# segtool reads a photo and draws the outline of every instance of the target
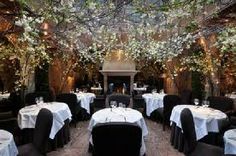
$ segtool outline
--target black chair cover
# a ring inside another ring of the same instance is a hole
[[[111,101],[115,101],[118,103],[116,104],[122,103],[126,105],[126,107],[128,107],[130,103],[130,98],[132,98],[128,95],[120,94],[112,94],[108,96],[108,100],[109,106]]]
[[[184,138],[184,149],[185,155],[190,156],[199,156],[203,155],[214,156],[223,156],[223,149],[216,146],[211,145],[203,143],[197,142],[196,139],[196,134],[194,124],[193,116],[191,112],[188,108],[185,108],[181,113],[181,114],[180,118],[183,132]]]
[[[31,105],[36,104],[35,99],[37,97],[43,97],[44,102],[49,102],[53,101],[53,98],[50,92],[33,92],[35,93],[30,93],[26,94],[25,99],[25,105]]]
[[[177,105],[181,103],[181,100],[179,96],[177,95],[166,95],[165,97],[164,95],[163,102],[164,107],[163,108],[159,108],[157,109],[158,115],[159,113],[161,117],[163,122],[163,130],[165,130],[165,125],[169,125],[170,120],[169,120],[171,115],[172,109]]]
[[[47,151],[48,138],[49,138],[50,133],[53,121],[53,117],[52,113],[48,109],[42,108],[39,113],[37,117],[36,122],[34,133],[33,142],[28,144],[23,145],[18,147],[19,155],[20,156],[30,156],[45,155]]]
[[[139,156],[140,154],[140,150],[142,141],[142,132],[141,128],[137,125],[132,123],[127,123],[121,122],[123,123],[106,123],[98,124],[94,127],[92,131],[93,147],[93,155],[96,156]]]

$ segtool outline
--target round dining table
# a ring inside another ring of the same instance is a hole
[[[17,156],[18,154],[18,150],[15,144],[13,136],[11,133],[5,130],[0,130],[0,156]]]
[[[162,108],[163,106],[163,99],[166,94],[162,93],[145,93],[147,94],[143,94],[142,97],[143,98],[144,98],[146,105],[146,114],[149,118],[151,114],[151,113],[158,108]]]
[[[79,92],[77,93],[75,93],[77,97],[78,103],[80,100],[80,104],[82,108],[86,109],[86,110],[88,114],[92,113],[90,111],[90,104],[93,103],[93,102],[96,97],[97,96],[93,93],[89,93]]]
[[[7,99],[9,98],[10,94],[11,93],[7,93],[1,94],[0,92],[0,100]]]
[[[196,135],[196,139],[199,140],[206,136],[211,132],[215,133],[219,133],[221,128],[224,124],[227,119],[227,115],[219,110],[207,107],[192,105],[178,105],[173,108],[170,118],[172,130],[171,131],[171,144],[180,151],[183,151],[184,144],[183,140],[182,127],[181,123],[180,116],[181,113],[184,108],[189,108],[192,113],[193,117]]]
[[[60,102],[47,102],[49,103],[44,103],[40,104],[27,106],[19,110],[18,117],[18,124],[21,129],[28,128],[34,128],[35,126],[37,116],[40,110],[40,109],[45,108],[49,109],[53,114],[53,122],[50,134],[49,138],[50,137],[51,139],[55,139],[54,138],[57,133],[63,126],[66,119],[71,119],[72,116],[69,108],[67,104]]]
[[[148,130],[144,119],[142,115],[139,111],[129,108],[124,108],[118,107],[116,108],[106,108],[98,111],[92,115],[88,128],[88,129],[90,133],[90,142],[92,145],[92,138],[91,133],[94,126],[98,123],[117,122],[126,122],[135,123],[141,127],[142,131],[142,145],[140,151],[140,155],[143,155],[146,151],[145,142],[144,144],[144,139],[148,134]]]
[[[236,155],[236,129],[230,129],[232,130],[227,130],[224,134],[224,143],[225,145],[224,148],[225,146],[224,150],[224,154],[229,155]]]
[[[50,146],[48,150],[54,150],[59,147],[63,147],[64,145],[65,144],[69,142],[70,138],[70,130],[69,123],[71,120],[72,115],[70,110],[67,104],[66,103],[58,102],[46,102],[48,103],[43,103],[27,106],[19,110],[18,117],[17,119],[19,128],[23,130],[24,132],[24,137],[25,139],[24,143],[27,143],[33,140],[33,130],[35,127],[37,116],[40,110],[40,109],[44,108],[48,109],[52,112],[53,116],[53,122],[49,137],[49,142]]]

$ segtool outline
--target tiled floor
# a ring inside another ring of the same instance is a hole
[[[170,144],[170,129],[167,128],[166,131],[162,131],[162,125],[153,121],[146,119],[146,123],[149,131],[149,133],[148,137],[146,141],[146,146],[147,150],[146,155],[149,156],[183,156],[183,154],[174,149]],[[71,127],[71,140],[67,145],[62,148],[52,152],[48,153],[48,156],[90,156],[92,155],[88,153],[88,147],[89,141],[88,143],[89,137],[89,133],[87,129],[89,122],[90,121],[86,121],[84,122],[80,122],[77,124],[77,128]]]

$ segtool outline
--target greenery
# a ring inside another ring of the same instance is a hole
[[[27,78],[44,59],[49,63],[52,57],[57,58],[61,58],[63,62],[71,62],[72,64],[65,72],[65,76],[78,65],[90,63],[102,63],[106,55],[115,49],[123,50],[127,56],[138,62],[141,61],[145,62],[152,61],[162,64],[163,68],[170,71],[170,76],[175,79],[178,74],[178,69],[200,72],[206,75],[213,72],[213,68],[217,68],[221,66],[221,58],[228,55],[226,52],[230,51],[235,52],[235,28],[227,29],[220,34],[218,45],[223,54],[216,58],[210,60],[202,50],[197,53],[189,54],[180,60],[182,67],[168,68],[167,63],[180,57],[186,51],[190,49],[195,42],[196,38],[196,32],[202,31],[200,23],[197,19],[207,16],[205,10],[206,6],[215,4],[214,0],[162,0],[158,1],[146,0],[115,0],[41,0],[37,1],[31,0],[18,0],[22,8],[21,12],[14,24],[23,28],[23,33],[17,38],[17,42],[12,44],[11,48],[4,48],[5,45],[1,47],[5,57],[6,53],[8,58],[16,57],[19,61],[21,66],[18,74],[20,77],[19,86],[26,85]],[[49,49],[55,49],[52,55]]]

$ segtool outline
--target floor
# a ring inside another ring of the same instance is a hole
[[[148,129],[149,133],[146,142],[146,146],[147,150],[146,155],[149,156],[183,156],[183,154],[178,152],[178,151],[173,148],[170,143],[170,129],[167,128],[164,132],[162,129],[162,125],[151,120],[147,119],[146,118],[146,122]],[[76,128],[72,126],[71,129],[71,141],[63,148],[57,150],[52,152],[48,153],[48,156],[91,156],[91,155],[88,151],[88,147],[89,141],[88,143],[89,137],[89,133],[87,129],[89,122],[90,121],[83,121],[85,122],[80,122],[78,123]]]

